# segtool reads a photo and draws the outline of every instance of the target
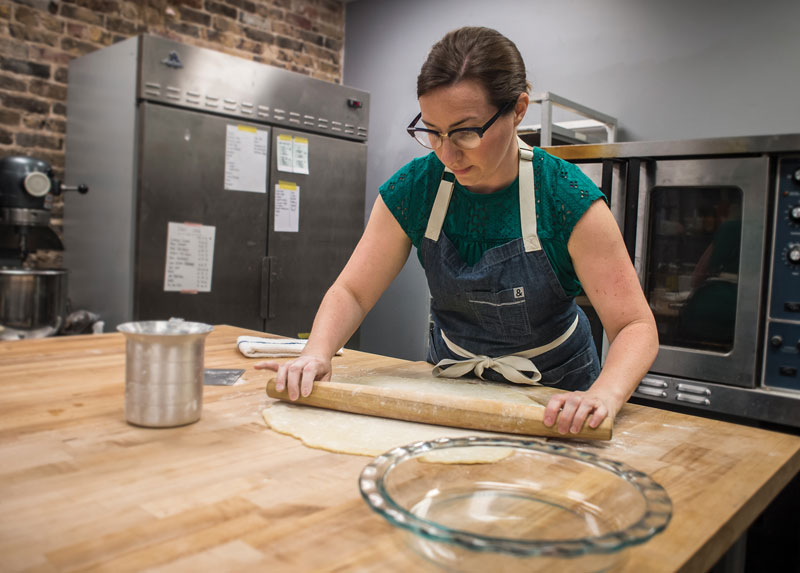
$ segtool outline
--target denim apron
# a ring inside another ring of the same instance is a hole
[[[573,298],[565,294],[538,240],[532,150],[518,139],[520,151],[519,168],[519,194],[522,237],[486,251],[475,265],[467,266],[448,237],[441,232],[455,181],[453,172],[445,168],[420,247],[420,253],[432,298],[428,361],[436,365],[432,373],[438,376],[456,378],[473,372],[481,379],[525,384],[554,386],[566,390],[586,390],[600,373],[600,367],[588,320]]]

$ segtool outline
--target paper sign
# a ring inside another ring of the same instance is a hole
[[[293,137],[287,134],[280,134],[277,138],[277,165],[278,171],[301,174],[309,174],[309,140],[305,137]]]
[[[227,190],[266,193],[268,164],[267,166],[269,137],[267,131],[244,125],[227,125],[226,136],[226,154],[224,180],[224,189]]]
[[[277,232],[299,232],[299,186],[291,182],[279,181],[275,188],[274,230]]]
[[[164,285],[164,291],[194,293],[211,291],[213,260],[215,236],[215,227],[191,223],[168,222],[166,262]]]
[[[293,172],[293,139],[291,135],[281,134],[277,138],[277,167],[278,171],[287,172]]]
[[[294,173],[303,174],[309,174],[309,166],[308,162],[309,146],[308,139],[304,137],[294,137],[293,142],[293,169]]]

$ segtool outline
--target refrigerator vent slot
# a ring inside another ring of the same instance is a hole
[[[295,112],[290,112],[289,115],[289,121],[292,123],[300,124],[300,114]]]
[[[241,105],[241,112],[245,114],[252,115],[254,106],[252,103],[246,102],[242,102]]]
[[[212,108],[217,108],[218,106],[219,99],[218,97],[206,95],[206,106]]]
[[[340,122],[335,121],[331,122],[332,127],[330,128],[334,131],[342,131],[342,123]]]
[[[187,103],[194,104],[200,104],[200,100],[201,94],[197,92],[190,91],[186,91],[186,99]]]
[[[236,100],[229,99],[225,98],[223,102],[223,106],[225,110],[230,111],[236,111],[237,109],[237,104]]]
[[[304,115],[304,122],[303,120],[304,125],[311,126],[313,127],[315,124],[315,120],[314,116],[308,115]]]
[[[156,83],[151,83],[149,82],[145,84],[145,91],[146,95],[155,96],[160,96],[160,84]]]
[[[169,99],[176,100],[176,101],[181,99],[181,91],[179,88],[167,86],[167,92],[166,97]]]
[[[269,116],[269,108],[268,106],[258,105],[257,110],[257,114],[259,117],[268,118]]]
[[[327,129],[328,127],[328,120],[323,118],[318,118],[318,123],[317,127],[323,129]]]

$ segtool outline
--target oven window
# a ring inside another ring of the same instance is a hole
[[[741,235],[742,191],[735,187],[662,187],[653,187],[651,192],[645,292],[656,319],[661,344],[709,351],[726,352],[732,350],[735,330]]]

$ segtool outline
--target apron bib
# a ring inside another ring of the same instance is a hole
[[[455,181],[453,173],[445,168],[419,251],[431,294],[431,326],[428,361],[436,365],[434,375],[454,378],[473,372],[481,379],[527,384],[553,385],[566,390],[583,390],[590,386],[601,370],[592,339],[588,319],[572,298],[565,295],[540,243],[537,232],[535,193],[532,163],[533,152],[522,140],[518,140],[520,150],[519,171],[519,194],[522,237],[486,251],[475,265],[467,266],[450,240],[441,232]]]

